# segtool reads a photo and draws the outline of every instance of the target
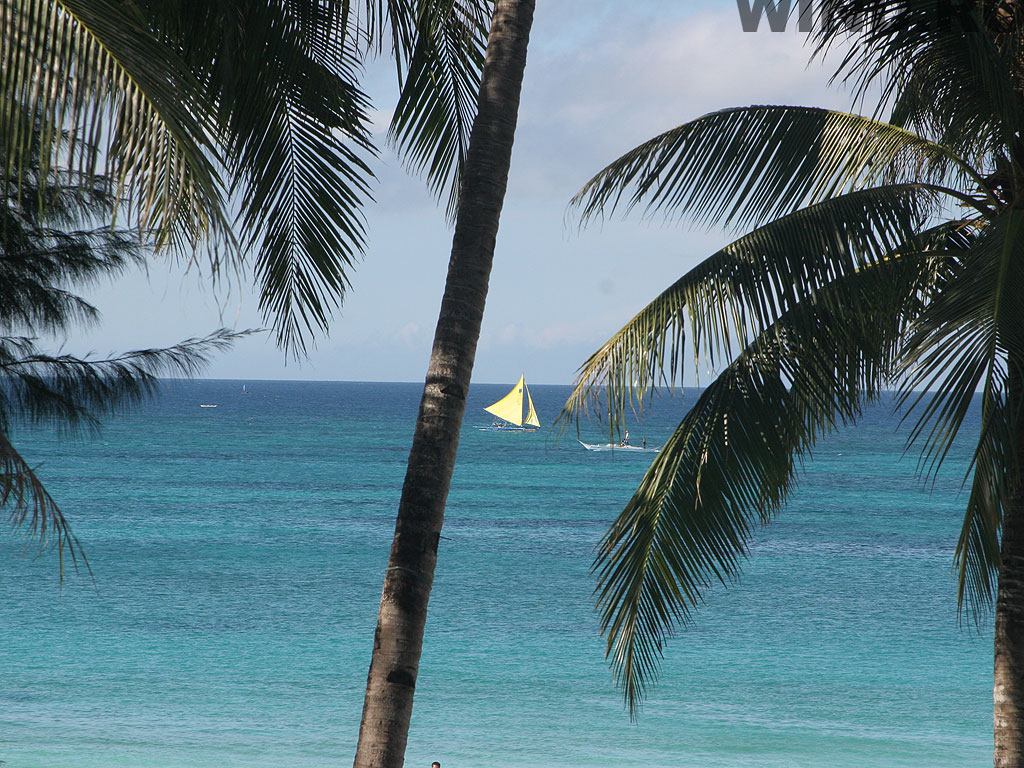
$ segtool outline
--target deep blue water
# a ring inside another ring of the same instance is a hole
[[[951,561],[965,496],[959,489],[968,453],[961,446],[934,487],[921,485],[889,407],[874,408],[859,425],[821,441],[786,509],[772,525],[758,533],[739,585],[714,590],[691,626],[667,645],[664,672],[637,724],[630,723],[604,663],[588,572],[595,544],[639,481],[651,454],[588,453],[570,440],[557,448],[548,434],[499,434],[476,430],[490,419],[480,408],[504,394],[508,386],[473,386],[440,552],[406,765],[425,768],[436,758],[447,768],[542,766],[785,766],[958,768],[991,765],[991,632],[958,627]],[[54,555],[39,556],[10,534],[0,536],[0,756],[5,768],[186,768],[351,765],[381,585],[421,387],[413,384],[247,382],[252,394],[243,397],[239,381],[172,382],[158,400],[108,423],[99,439],[74,442],[41,433],[17,435],[18,444],[65,509],[89,557],[93,576],[71,573],[60,591]],[[660,445],[690,401],[663,401],[633,435]],[[535,386],[532,393],[545,426],[557,414],[570,388]]]

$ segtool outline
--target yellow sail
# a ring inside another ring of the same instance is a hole
[[[528,388],[524,383],[524,388],[528,405],[528,412],[525,421],[525,423],[539,428],[541,426]]]
[[[486,407],[486,411],[500,418],[517,426],[523,426],[523,393],[525,386],[525,373],[518,382],[506,396],[490,406]]]

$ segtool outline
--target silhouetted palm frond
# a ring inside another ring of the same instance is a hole
[[[958,605],[976,618],[988,608],[1001,560],[999,541],[1003,515],[1022,477],[1018,443],[1024,382],[1024,220],[1020,212],[1020,48],[1024,15],[997,0],[828,0],[816,40],[821,54],[844,38],[849,49],[836,77],[849,77],[861,90],[884,80],[883,103],[893,106],[893,123],[819,109],[756,106],[712,113],[644,143],[601,171],[573,199],[583,221],[641,206],[646,213],[756,228],[693,269],[646,307],[583,365],[560,422],[606,406],[611,431],[649,396],[680,379],[687,350],[708,366],[728,363],[684,418],[598,550],[598,601],[612,666],[633,713],[656,674],[664,643],[676,626],[687,621],[709,585],[734,577],[755,525],[768,522],[787,496],[796,463],[825,431],[855,418],[884,385],[896,387],[924,477],[934,476],[963,430],[968,409],[979,396],[983,419],[968,474],[971,490],[953,564],[958,574]],[[956,16],[937,25],[943,10]]]

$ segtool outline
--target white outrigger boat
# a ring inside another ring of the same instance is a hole
[[[618,443],[620,444],[611,443],[601,444],[588,444],[579,439],[578,441],[586,450],[598,452],[611,451],[644,452],[660,452],[660,447],[650,447]]]
[[[507,395],[498,401],[484,409],[496,418],[491,425],[479,428],[486,431],[535,431],[541,426],[523,374],[517,383]]]

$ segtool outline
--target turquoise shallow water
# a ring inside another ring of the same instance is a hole
[[[961,450],[931,492],[921,486],[888,407],[870,411],[861,424],[820,442],[785,513],[758,534],[740,584],[713,592],[694,623],[668,645],[664,674],[637,724],[629,723],[602,659],[588,573],[594,545],[639,480],[650,455],[589,453],[569,442],[556,450],[547,434],[490,434],[473,428],[489,421],[480,408],[504,394],[507,387],[473,386],[442,544],[406,765],[426,767],[436,758],[447,768],[502,766],[858,766],[933,768],[991,765],[991,632],[958,629],[950,563],[964,497],[957,495],[967,455]],[[72,443],[41,434],[19,436],[20,443],[70,517],[90,559],[96,584],[80,573],[58,591],[55,557],[36,558],[7,534],[0,538],[0,753],[5,768],[183,768],[349,765],[353,754],[381,584],[420,388],[412,384],[248,382],[252,395],[241,396],[241,382],[173,382],[158,401],[110,422],[98,440]],[[633,435],[660,444],[680,417],[682,403],[664,401]],[[532,387],[542,421],[551,423],[569,389]]]

